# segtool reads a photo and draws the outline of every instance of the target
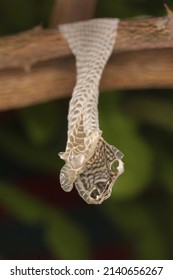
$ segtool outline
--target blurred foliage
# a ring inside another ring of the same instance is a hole
[[[56,122],[60,117],[59,110],[57,110],[57,107],[55,103],[46,103],[48,104],[36,105],[38,106],[33,106],[30,108],[21,109],[19,113],[23,128],[27,137],[34,145],[45,145],[52,142],[52,141],[56,136],[57,130],[60,131],[61,127],[60,122]]]
[[[144,122],[144,121],[151,124],[155,126],[161,127],[162,129],[167,131],[173,133],[173,107],[172,109],[173,98],[171,92],[169,98],[164,98],[164,91],[162,97],[156,95],[154,96],[135,96],[135,98],[130,98],[132,99],[128,100],[127,109],[133,117],[136,117],[137,122]]]
[[[131,118],[123,113],[118,100],[119,94],[114,92],[112,94],[106,93],[100,96],[100,125],[104,135],[107,141],[112,143],[116,143],[117,147],[126,155],[123,160],[125,163],[125,172],[117,181],[113,190],[113,197],[117,199],[128,198],[133,198],[140,194],[148,185],[149,181],[150,182],[153,170],[152,169],[153,165],[151,148],[147,144],[143,138],[139,135],[137,128],[137,123]]]
[[[28,139],[25,141],[21,134],[7,129],[1,128],[0,131],[1,135],[0,140],[0,145],[1,153],[8,157],[12,159],[13,163],[17,162],[18,164],[30,167],[31,169],[35,168],[38,170],[50,172],[55,172],[57,169],[57,153],[55,149],[45,148],[32,145],[28,140]]]
[[[58,151],[64,149],[66,139],[66,135],[59,132],[67,130],[66,125],[65,126],[67,111],[68,101],[61,100],[59,103],[51,102],[44,104],[37,105],[30,107],[21,109],[16,111],[17,121],[15,126],[12,118],[7,125],[9,126],[1,124],[0,129],[1,136],[0,139],[0,148],[2,153],[16,161],[21,164],[29,167],[33,169],[37,169],[45,172],[52,173],[56,172],[59,164],[59,169],[61,165],[59,158],[57,155]],[[61,119],[63,121],[57,121]]]
[[[4,35],[13,33],[17,33],[17,32],[29,29],[38,25],[48,26],[49,18],[51,10],[53,4],[53,0],[36,0],[38,1],[32,0],[15,0],[17,1],[9,0],[1,0],[0,5],[0,35]]]
[[[140,259],[165,259],[172,258],[173,246],[172,236],[173,230],[172,216],[173,212],[173,156],[173,99],[172,90],[106,92],[100,95],[99,108],[100,127],[103,131],[103,137],[110,143],[114,145],[124,153],[125,172],[117,181],[110,199],[99,206],[73,205],[69,211],[67,201],[62,210],[59,204],[55,207],[45,202],[26,191],[24,182],[22,191],[14,182],[16,178],[39,174],[40,178],[44,178],[45,174],[56,174],[63,164],[57,154],[65,149],[67,126],[68,99],[60,100],[7,112],[7,117],[1,112],[0,117],[0,163],[1,167],[0,174],[0,203],[16,220],[31,227],[36,224],[42,229],[45,243],[54,258],[69,259],[85,259],[91,257],[90,252],[94,246],[108,245],[112,232],[111,247],[115,244],[115,252],[120,243],[124,247],[128,244],[133,253],[132,257]],[[0,0],[0,35],[11,34],[32,28],[37,25],[48,26],[53,0],[15,0]],[[98,0],[95,17],[110,17],[129,18],[143,15],[156,16],[162,16],[166,14],[162,0],[111,0],[107,1]],[[7,229],[6,247],[8,247],[10,237]],[[67,199],[74,196],[70,193],[65,195]],[[167,0],[167,4],[171,7],[172,1]],[[18,247],[20,239],[15,241]]]
[[[1,202],[7,206],[10,211],[19,219],[31,224],[36,223],[40,224],[40,226],[43,226],[43,233],[45,237],[46,242],[51,249],[55,257],[55,258],[68,259],[86,259],[88,255],[88,244],[87,239],[84,233],[80,227],[73,221],[68,219],[65,214],[50,207],[44,204],[32,197],[30,197],[10,184],[1,182],[0,187],[0,198]]]
[[[146,15],[149,16],[161,16],[165,15],[165,10],[164,12],[163,3],[165,3],[161,0],[151,0],[153,1],[145,0],[115,0],[117,1],[111,0],[107,1],[103,0],[98,0],[97,3],[96,16],[99,17],[110,17],[127,18]],[[168,0],[166,1],[167,5],[171,7],[172,3],[172,0]]]
[[[124,238],[129,238],[131,244],[135,251],[137,259],[170,259],[172,255],[172,248],[173,224],[170,222],[169,213],[173,213],[173,207],[171,198],[168,200],[163,197],[161,201],[157,196],[153,205],[153,196],[149,200],[145,201],[127,201],[123,203],[109,204],[106,210],[107,218],[111,220],[117,227],[117,223],[124,233]],[[160,227],[161,223],[163,225],[161,229]]]

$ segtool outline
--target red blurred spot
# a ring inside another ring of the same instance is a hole
[[[58,177],[45,176],[39,177],[41,176],[37,177],[31,176],[33,177],[26,177],[22,179],[21,178],[16,180],[15,179],[15,183],[22,191],[26,191],[31,195],[55,207],[60,208],[58,207],[65,208],[69,208],[73,207],[85,206],[85,203],[82,198],[80,198],[76,190],[74,189],[69,193],[63,191],[58,181]]]
[[[135,259],[134,253],[132,252],[131,248],[124,246],[124,244],[120,244],[119,246],[115,246],[113,247],[109,245],[105,247],[103,246],[98,248],[94,248],[93,252],[92,250],[92,255],[91,259],[102,260],[120,260],[131,259]]]

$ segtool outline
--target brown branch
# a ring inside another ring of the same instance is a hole
[[[85,20],[92,18],[96,4],[96,0],[54,0],[54,4],[52,14],[50,20],[50,27],[54,27],[58,25],[59,24],[68,23]]]
[[[61,97],[70,95],[75,82],[75,66],[73,57],[66,41],[59,32],[55,29],[44,30],[40,29],[35,29],[13,36],[5,37],[0,40],[0,109],[3,110],[13,108],[17,108]],[[104,72],[101,84],[101,90],[117,88],[122,89],[128,88],[167,87],[173,87],[172,69],[173,57],[172,59],[173,37],[172,15],[169,14],[166,18],[151,18],[127,20],[120,21],[117,40],[114,49],[113,54]]]

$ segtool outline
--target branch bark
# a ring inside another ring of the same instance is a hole
[[[12,36],[1,38],[0,43],[0,110],[3,110],[20,107],[70,95],[75,83],[75,65],[73,57],[66,41],[56,29],[52,29],[42,30],[40,27],[35,29]],[[117,41],[114,48],[113,54],[107,65],[103,75],[100,87],[101,90],[114,89],[118,89],[147,88],[151,87],[156,88],[168,88],[173,87],[172,68],[173,59],[172,55],[173,43],[173,17],[171,12],[168,16],[161,18],[149,18],[126,20],[122,20],[119,25]]]
[[[72,0],[74,1],[68,0],[54,0],[54,5],[52,13],[50,20],[50,27],[55,27],[59,24],[69,23],[77,21],[86,20],[90,19],[93,16],[97,0]]]

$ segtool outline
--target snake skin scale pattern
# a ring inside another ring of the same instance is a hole
[[[123,173],[124,169],[122,160],[123,155],[118,149],[113,146],[108,144],[102,137],[102,132],[99,128],[98,113],[98,109],[99,85],[103,70],[112,52],[115,43],[119,19],[93,19],[93,20],[61,25],[58,27],[63,36],[68,42],[70,48],[76,59],[76,83],[69,106],[68,121],[67,143],[65,151],[58,154],[66,162],[61,170],[60,175],[60,182],[63,190],[69,192],[75,186],[80,196],[89,204],[100,204],[111,195],[113,185],[119,175]],[[112,171],[112,164],[117,161],[118,165],[115,171]]]

